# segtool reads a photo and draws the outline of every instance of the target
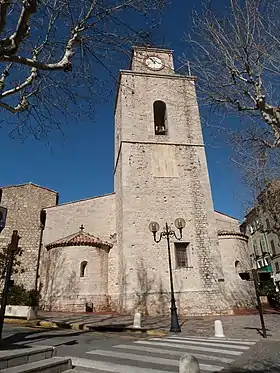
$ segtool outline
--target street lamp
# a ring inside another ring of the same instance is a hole
[[[165,225],[165,229],[160,234],[159,239],[156,238],[156,235],[160,228],[158,222],[151,222],[149,225],[149,230],[153,233],[154,241],[158,244],[162,238],[166,238],[167,242],[168,253],[169,269],[170,278],[171,300],[171,323],[170,332],[175,332],[177,333],[182,331],[179,324],[177,312],[176,303],[174,295],[173,279],[172,270],[171,258],[170,241],[170,237],[174,237],[178,240],[182,240],[182,231],[186,224],[185,220],[181,218],[177,218],[174,223],[176,227],[179,231],[180,235],[178,238],[175,231],[171,230],[167,222]]]

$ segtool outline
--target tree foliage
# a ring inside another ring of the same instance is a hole
[[[10,248],[7,247],[0,249],[0,280],[4,280],[5,278],[7,267],[9,256],[9,249]],[[21,264],[20,257],[22,256],[23,250],[19,247],[14,254],[13,263],[12,269],[13,273],[24,272],[24,268],[20,268]]]
[[[1,64],[0,79],[0,108],[3,116],[6,112],[5,125],[7,120],[13,123],[19,133],[23,133],[27,130],[37,137],[42,136],[54,124],[58,126],[68,118],[77,113],[92,113],[96,101],[102,95],[103,79],[99,77],[97,66],[103,66],[107,74],[111,74],[110,66],[115,65],[118,53],[127,51],[131,44],[136,43],[146,44],[149,40],[149,31],[156,23],[155,19],[166,0],[29,0],[15,1],[7,0],[0,0],[0,60]],[[149,27],[147,32],[147,20],[149,20]]]
[[[202,13],[194,12],[193,17],[193,29],[187,37],[187,43],[192,49],[193,60],[191,64],[192,74],[198,75],[198,86],[201,97],[205,104],[220,110],[224,116],[222,122],[222,127],[228,127],[236,136],[263,156],[271,149],[280,149],[280,0],[228,0],[226,9],[219,5],[219,9],[214,9],[211,2],[204,6]],[[238,121],[232,121],[230,115],[238,116]],[[183,60],[186,65],[188,57],[184,57]]]
[[[32,307],[37,307],[39,304],[40,297],[39,292],[33,289],[31,290],[26,290],[24,286],[21,283],[20,285],[16,284],[9,289],[7,303],[9,305],[20,305]]]

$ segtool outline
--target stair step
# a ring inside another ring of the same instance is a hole
[[[51,358],[56,356],[56,351],[55,347],[47,346],[25,347],[26,348],[21,348],[10,350],[0,350],[0,370],[10,368],[10,367],[21,366],[24,364],[30,363],[42,360]]]
[[[24,364],[25,365],[16,366],[1,370],[1,373],[57,373],[61,373],[66,371],[72,368],[72,364],[71,359],[62,357],[53,357],[51,358],[42,360]]]

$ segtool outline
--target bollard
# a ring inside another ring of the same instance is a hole
[[[141,314],[140,312],[136,312],[134,316],[134,319],[133,328],[141,328]]]
[[[214,327],[215,325],[215,337],[224,338],[225,336],[223,330],[223,326],[221,320],[215,320]]]
[[[187,354],[185,354],[180,358],[179,365],[179,373],[201,373],[198,361],[195,356]]]

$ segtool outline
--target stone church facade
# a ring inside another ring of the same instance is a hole
[[[171,251],[175,293],[179,313],[184,315],[231,314],[236,307],[246,307],[252,304],[252,288],[250,283],[241,279],[238,273],[250,270],[250,261],[246,236],[241,233],[237,220],[214,210],[196,94],[194,77],[177,75],[174,71],[172,50],[135,47],[132,53],[130,70],[120,70],[115,109],[115,146],[114,193],[107,195],[59,205],[56,191],[30,184],[2,188],[1,206],[8,207],[6,227],[0,235],[1,248],[7,243],[13,229],[18,229],[23,250],[22,263],[25,272],[18,275],[17,281],[21,282],[27,287],[41,289],[41,307],[50,310],[85,311],[85,303],[92,303],[94,311],[109,310],[127,313],[137,310],[150,314],[163,314],[169,312],[170,290],[166,239],[156,244],[148,228],[150,221],[157,221],[162,229],[167,221],[171,226],[177,217],[184,218],[186,222],[181,242],[173,238]]]

